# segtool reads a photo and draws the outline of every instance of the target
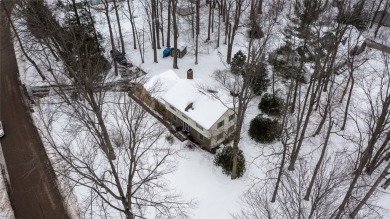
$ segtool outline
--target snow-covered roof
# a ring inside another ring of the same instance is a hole
[[[204,86],[205,82],[201,80],[180,79],[173,70],[168,70],[151,78],[144,84],[144,88],[150,92],[154,92],[152,95],[156,98],[167,103],[201,126],[206,129],[210,129],[228,109],[227,107],[214,97],[207,92],[200,88],[200,86]],[[193,106],[190,106],[191,102]]]
[[[168,104],[172,106],[204,128],[209,129],[219,120],[228,109],[225,105],[202,89],[197,87],[202,84],[202,81],[196,80],[180,79],[180,80],[163,95],[162,94],[162,99]]]
[[[149,91],[150,93],[152,90],[154,98],[160,99],[161,95],[168,91],[176,82],[178,82],[180,78],[177,75],[173,70],[168,70],[155,76],[151,78],[143,85],[145,89]]]

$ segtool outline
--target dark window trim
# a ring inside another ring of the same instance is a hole
[[[196,126],[203,131],[203,127],[198,124],[197,122],[196,125]]]
[[[218,129],[224,126],[224,120],[220,121],[217,125],[217,127]]]
[[[204,140],[204,136],[200,133],[198,133],[198,136],[199,140],[203,142]]]
[[[223,132],[217,135],[217,141],[221,140],[222,138],[223,140],[224,134],[223,136],[224,133]]]

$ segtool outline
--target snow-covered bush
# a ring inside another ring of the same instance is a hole
[[[258,106],[259,109],[263,112],[271,116],[280,116],[282,113],[284,103],[282,99],[279,97],[275,95],[270,94],[266,93],[262,98],[261,101]]]
[[[250,137],[257,142],[262,143],[270,143],[274,141],[276,139],[280,137],[281,131],[281,127],[280,123],[276,120],[268,119],[270,118],[265,118],[260,115],[259,115],[253,119],[250,123],[249,132]]]
[[[231,174],[232,170],[233,161],[232,156],[232,148],[231,146],[227,146],[219,153],[215,155],[214,163],[217,167],[218,166],[222,167],[223,171],[224,174],[229,175]],[[237,175],[237,177],[241,177],[244,173],[246,169],[245,166],[245,159],[242,150],[239,150],[238,155]]]

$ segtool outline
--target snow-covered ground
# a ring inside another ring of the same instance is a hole
[[[220,219],[231,218],[233,214],[239,213],[242,209],[242,197],[244,192],[253,187],[256,182],[266,178],[266,173],[271,167],[264,165],[271,159],[265,155],[274,149],[282,147],[279,141],[269,145],[257,144],[247,134],[250,120],[261,112],[256,108],[261,98],[256,98],[251,104],[246,115],[240,147],[243,151],[247,162],[246,172],[242,178],[231,180],[229,176],[223,174],[221,168],[213,165],[214,155],[199,149],[189,149],[176,138],[171,146],[179,151],[175,161],[176,171],[165,176],[169,182],[169,186],[179,192],[187,200],[194,200],[198,205],[190,211],[190,218],[203,219]],[[179,69],[172,69],[172,57],[162,58],[163,46],[158,52],[158,63],[153,63],[153,51],[150,46],[149,33],[145,32],[145,63],[141,62],[139,51],[132,48],[131,25],[126,16],[126,11],[120,12],[123,31],[126,43],[127,57],[132,63],[140,67],[148,73],[146,77],[151,77],[171,69],[181,78],[185,80],[187,70],[192,69],[194,73],[194,79],[201,79],[215,86],[218,90],[218,86],[212,77],[215,70],[229,68],[225,61],[226,57],[227,46],[222,44],[223,38],[221,36],[221,46],[217,49],[215,41],[205,42],[206,31],[202,32],[199,40],[200,44],[199,64],[195,65],[194,48],[194,41],[191,37],[189,26],[182,19],[179,25],[181,34],[179,39],[181,43],[186,43],[188,52],[183,58],[178,60]],[[313,148],[319,146],[324,138],[324,134],[313,137],[305,138],[302,155],[312,163],[316,162],[318,155]],[[103,34],[105,41],[106,57],[109,57],[110,43],[104,13],[94,13],[98,30]],[[136,21],[139,31],[143,28],[148,31],[142,7],[139,2],[135,2]],[[22,72],[22,80],[29,85],[35,85],[40,78],[30,72],[26,66],[21,66]],[[338,150],[351,146],[347,140],[333,134],[329,145]],[[245,30],[241,29],[237,36],[236,45],[233,50],[233,54],[240,49],[245,50],[246,41]],[[377,204],[385,208],[389,208],[390,194],[379,196]],[[370,61],[358,69],[360,75],[364,75],[365,67],[380,67],[380,62]],[[75,187],[73,191],[80,202],[87,191],[84,187]],[[314,115],[307,133],[313,133],[320,119],[319,115]],[[269,41],[273,48],[281,44],[281,33]],[[354,104],[362,103],[359,97],[363,94],[361,89],[356,89]],[[353,126],[348,126],[343,134],[355,137]],[[59,130],[65,126],[64,120],[57,120],[55,126]],[[113,11],[111,17],[115,35],[118,35]],[[202,29],[207,27],[206,19],[202,19]],[[346,76],[340,75],[340,81],[346,80]],[[35,120],[39,127],[39,117],[35,116]],[[341,119],[342,112],[335,118]],[[21,57],[18,62],[25,62]],[[370,51],[378,56],[378,52],[372,51]],[[78,209],[78,205],[71,208]],[[338,107],[342,110],[342,104]]]

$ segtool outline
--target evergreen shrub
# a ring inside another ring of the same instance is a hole
[[[281,127],[280,123],[276,120],[268,119],[270,118],[265,118],[260,115],[259,115],[253,119],[250,123],[249,132],[249,136],[254,140],[259,143],[270,143],[274,141],[275,139],[280,138],[281,132]]]
[[[282,113],[283,108],[284,104],[283,100],[279,97],[275,95],[270,94],[266,93],[262,98],[261,101],[258,106],[258,108],[268,115],[273,116],[280,116]]]
[[[252,81],[250,85],[252,90],[255,94],[260,96],[264,92],[265,92],[270,84],[270,81],[268,77],[268,72],[265,63],[261,63],[254,69],[252,70],[254,71],[249,73],[253,76]]]
[[[215,155],[214,163],[217,167],[218,166],[222,167],[223,171],[224,174],[229,175],[231,174],[232,170],[233,161],[232,156],[232,150],[233,150],[231,146],[226,146],[228,147],[223,148],[222,152],[219,153]],[[244,173],[246,169],[245,166],[245,159],[242,150],[239,150],[238,154],[237,177],[241,177]]]

